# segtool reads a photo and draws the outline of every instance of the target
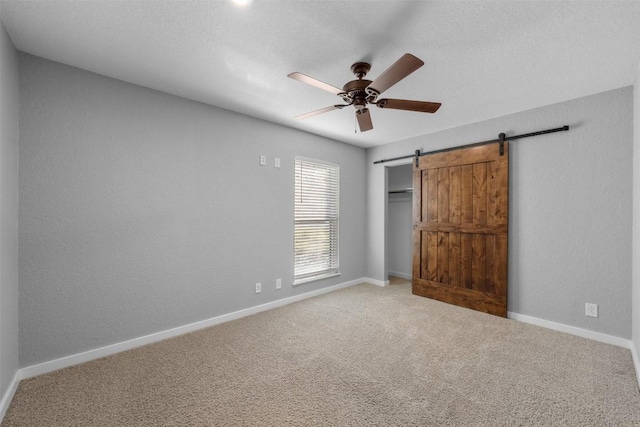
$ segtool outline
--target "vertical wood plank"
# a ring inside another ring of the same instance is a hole
[[[496,186],[496,195],[495,199],[496,204],[495,219],[496,223],[501,225],[508,224],[508,178],[509,174],[508,165],[508,157],[507,157],[495,162]],[[505,144],[505,156],[508,156],[508,145]]]
[[[412,275],[412,280],[418,279],[422,279],[423,277],[421,269],[422,261],[423,258],[422,243],[423,232],[414,226],[413,233]]]
[[[486,191],[487,199],[487,225],[496,225],[496,216],[498,205],[498,193],[499,193],[497,185],[497,162],[491,161],[487,163],[487,193]]]
[[[495,294],[506,297],[507,295],[508,260],[508,245],[507,234],[500,234],[495,237],[495,261],[496,266],[495,281]]]
[[[476,225],[485,225],[486,223],[487,200],[486,195],[486,171],[487,173],[486,163],[477,163],[473,165],[473,223]]]
[[[467,288],[472,288],[472,234],[461,234],[460,244],[461,246],[461,281],[460,286]]]
[[[450,195],[449,200],[449,223],[460,224],[461,222],[461,187],[460,183],[461,175],[461,166],[454,166],[449,168],[450,175],[449,180]]]
[[[427,257],[428,261],[427,270],[427,280],[438,281],[438,232],[429,231],[427,234]]]
[[[486,273],[486,255],[485,257],[486,241],[485,236],[481,234],[474,234],[472,240],[472,289],[481,291],[485,291]]]
[[[485,263],[486,267],[485,272],[485,292],[495,293],[495,285],[496,281],[495,274],[496,271],[495,266],[495,235],[489,234],[485,236],[486,245],[485,250],[486,256]]]
[[[473,165],[461,165],[461,224],[469,224],[473,223]]]
[[[460,286],[461,257],[460,239],[461,233],[451,232],[453,233],[449,233],[449,284],[455,286]]]
[[[429,189],[428,174],[428,170],[421,170],[421,222],[428,222],[429,220],[428,210],[429,200]]]
[[[438,220],[438,169],[428,169],[427,195],[428,199],[427,204],[427,222],[437,222]]]
[[[422,222],[423,204],[423,172],[417,164],[413,169],[413,175],[412,179],[413,183],[413,205],[412,209],[413,223],[413,229],[412,233],[413,241],[412,266],[412,282],[423,278],[422,271],[422,260],[423,256],[422,245],[422,231],[416,226]]]
[[[437,232],[438,240],[438,274],[437,281],[440,283],[449,283],[449,232]]]
[[[430,276],[428,267],[429,265],[429,256],[428,237],[428,233],[424,231],[420,231],[421,239],[420,237],[421,247],[421,256],[420,275],[421,279],[430,280]]]
[[[449,199],[450,195],[449,178],[449,168],[439,168],[438,171],[438,222],[449,222]]]
[[[413,204],[412,209],[413,223],[414,225],[418,223],[422,222],[422,206],[423,184],[422,178],[423,172],[418,168],[414,166],[412,179],[413,185]]]

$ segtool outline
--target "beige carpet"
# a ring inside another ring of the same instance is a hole
[[[218,326],[31,379],[22,382],[1,426],[466,426],[601,426],[640,425],[640,397],[629,350],[599,343],[510,320],[503,319],[411,295],[408,283],[383,288],[364,284]]]

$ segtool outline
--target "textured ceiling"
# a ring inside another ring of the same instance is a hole
[[[229,1],[114,1],[0,0],[0,17],[18,50],[137,84],[363,147],[370,147],[633,84],[640,57],[640,1],[302,1],[254,0],[248,8],[237,8]],[[435,115],[371,108],[374,130],[356,134],[353,108],[332,111],[300,122],[294,116],[341,102],[336,96],[286,77],[289,72],[298,71],[339,87],[351,79],[350,64],[365,60],[373,65],[367,78],[374,79],[407,51],[422,59],[426,64],[381,96],[440,102],[444,104]]]

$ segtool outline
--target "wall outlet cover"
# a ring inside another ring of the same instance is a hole
[[[260,293],[261,291],[261,284],[260,282],[255,284],[255,293]]]
[[[282,280],[280,279],[276,279],[276,289],[281,289],[282,285]]]
[[[598,317],[598,305],[596,304],[589,303],[585,303],[585,315],[589,317]]]

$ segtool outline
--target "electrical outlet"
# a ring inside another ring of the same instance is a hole
[[[276,289],[281,289],[282,285],[282,280],[280,279],[276,279]]]
[[[266,164],[266,156],[264,155],[260,155],[260,164],[261,166],[265,166]]]
[[[589,303],[585,303],[585,315],[591,317],[598,317],[598,305],[596,304]]]
[[[261,283],[259,282],[255,284],[255,293],[260,293],[261,291]]]
[[[276,168],[280,168],[281,166],[280,158],[276,157],[274,160],[274,167]]]

